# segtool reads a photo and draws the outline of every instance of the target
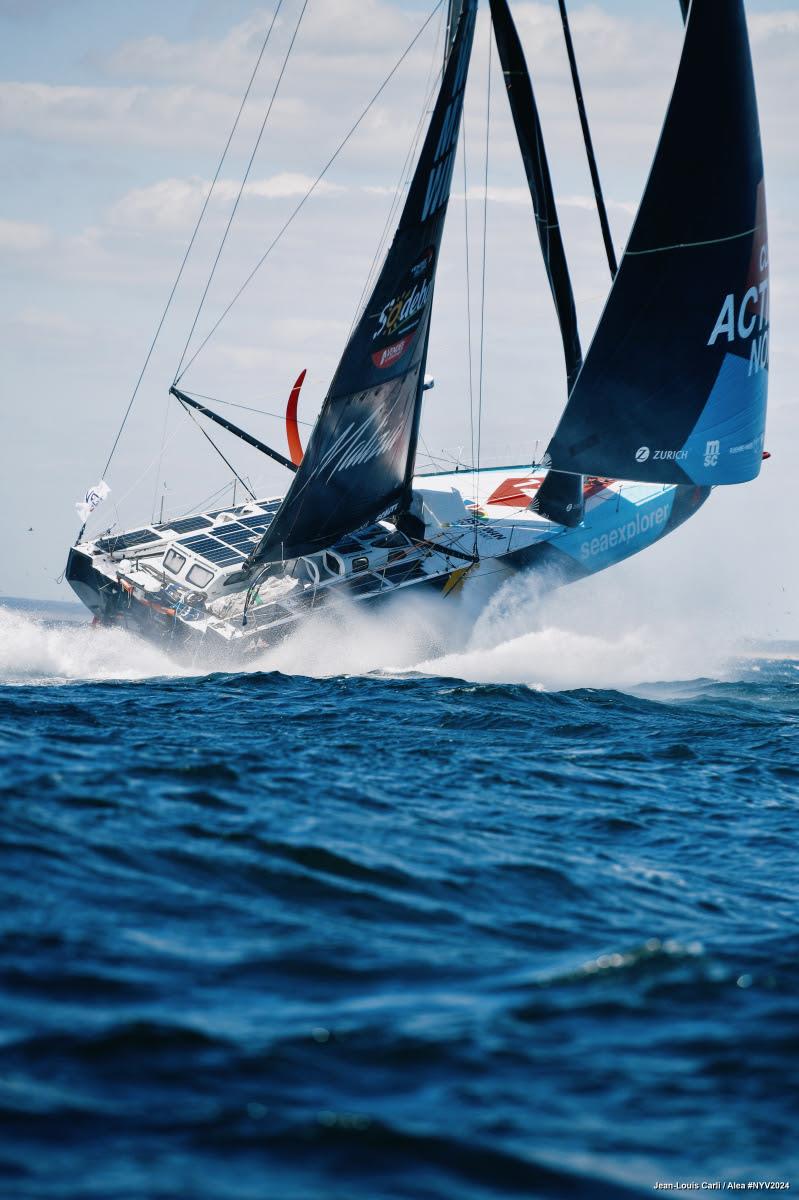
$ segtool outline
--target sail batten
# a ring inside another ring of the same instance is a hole
[[[644,195],[614,284],[579,377],[548,450],[548,460],[555,469],[651,482],[710,485],[744,482],[759,473],[764,438],[768,368],[769,306],[769,259],[762,156],[752,67],[742,0],[692,0],[676,82]]]
[[[477,0],[464,0],[439,92],[397,229],[373,290],[347,344],[294,479],[272,525],[251,557],[252,562],[292,558],[322,549],[347,532],[389,513],[404,499],[413,470],[436,271],[450,191],[475,24]]]

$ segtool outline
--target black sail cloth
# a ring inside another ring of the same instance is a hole
[[[758,474],[762,457],[768,372],[769,264],[761,147],[752,68],[742,0],[692,0],[677,79],[646,190],[611,293],[584,364],[547,453],[556,469],[649,482],[709,485],[742,482]]]
[[[299,468],[270,529],[251,557],[251,562],[289,559],[324,548],[342,535],[393,510],[406,492],[413,471],[435,277],[458,139],[464,93],[474,33],[477,0],[465,2],[436,103],[399,225],[371,296],[343,354]]]

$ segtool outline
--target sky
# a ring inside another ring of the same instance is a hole
[[[0,206],[2,414],[0,594],[69,600],[58,580],[77,528],[74,503],[101,475],[274,10],[242,0],[140,0],[134,5],[85,0],[0,0],[0,139],[5,170]],[[223,410],[258,436],[285,452],[282,414],[294,378],[307,367],[299,418],[312,423],[346,340],[441,60],[441,8],[269,259],[182,379],[187,389],[261,411]],[[757,482],[717,491],[695,521],[623,571],[644,589],[679,574],[681,602],[733,606],[754,636],[799,636],[793,462],[799,449],[799,409],[794,392],[799,356],[793,329],[799,316],[796,115],[799,105],[799,2],[747,0],[763,137],[771,246],[772,320],[768,462]],[[433,8],[434,0],[310,0],[195,334],[197,347]],[[546,444],[566,398],[559,337],[532,225],[529,198],[494,53],[489,128],[481,457],[484,465],[530,461]],[[218,185],[107,477],[113,492],[96,524],[126,527],[196,508],[229,482],[230,474],[189,420],[174,410],[168,391],[303,0],[285,0]],[[644,185],[676,70],[682,31],[678,0],[571,2],[573,34],[617,253],[622,250]],[[480,291],[489,43],[487,3],[481,7],[466,106],[466,162],[458,161],[439,271],[428,368],[437,383],[425,400],[420,465],[469,457],[468,308],[471,312],[473,390],[479,394]],[[584,349],[588,344],[610,285],[554,0],[512,4],[533,75],[572,274]],[[288,486],[285,471],[222,433],[223,449],[258,494],[278,495]],[[471,287],[467,293],[467,219]]]

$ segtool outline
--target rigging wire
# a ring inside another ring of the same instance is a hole
[[[177,384],[181,374],[181,370],[222,254],[261,142],[292,52],[309,0],[304,1],[287,49],[262,122],[229,217],[215,258],[180,358],[173,382],[173,386]],[[270,28],[270,34],[282,6],[284,0],[278,0]]]
[[[425,31],[445,0],[439,0],[391,70],[305,193],[243,283],[174,381],[176,386],[222,323],[309,199],[352,137],[400,67]]]
[[[580,81],[567,13],[565,0],[558,0],[562,26],[578,111],[602,236],[611,277],[615,279],[618,267],[603,194]]]
[[[412,166],[424,126],[426,116],[439,85],[444,70],[440,68],[433,80],[434,65],[438,58],[438,47],[444,15],[442,6],[440,13],[438,29],[435,36],[432,57],[423,93],[424,97],[421,113],[395,187],[391,207],[387,217],[365,281],[358,300],[348,335],[349,339],[361,315],[371,285],[393,226],[395,217],[401,201],[403,193],[410,179]]]
[[[466,115],[463,111],[461,121],[464,204],[465,256],[466,291],[467,341],[470,430],[471,463],[475,463],[475,424],[473,370],[470,258],[468,207],[467,152],[466,125]]]
[[[163,459],[166,443],[170,410],[171,394],[168,394],[166,403],[164,407],[164,415],[162,429],[160,449],[154,485],[152,508],[153,518],[153,524],[155,521],[155,515],[157,510],[158,494],[160,488]]]
[[[483,394],[484,362],[485,305],[486,287],[487,231],[489,156],[490,121],[493,43],[491,35],[492,29],[490,24],[489,31],[489,47],[486,110],[485,158],[484,173],[482,248],[482,265],[478,393],[477,439],[475,503],[475,557],[477,557],[479,494],[481,458],[482,416]]]
[[[107,473],[140,387],[185,268],[213,193],[215,189],[223,166],[269,42],[274,22],[274,16],[259,53],[223,151],[175,279],[148,350],[102,474],[102,478]]]
[[[253,500],[256,500],[255,493],[238,473],[219,447],[204,428],[200,425],[191,409],[181,402],[185,412],[190,416],[199,430],[210,444],[232,473],[236,479],[240,482]]]
[[[216,397],[187,389],[184,389],[187,395],[197,399],[209,401],[213,403],[236,408],[259,415],[267,416],[280,420],[281,422],[285,421],[285,413],[273,412]],[[314,423],[297,418],[297,423],[311,428]]]

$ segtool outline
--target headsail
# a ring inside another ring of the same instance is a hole
[[[647,186],[616,280],[582,370],[548,450],[552,466],[561,470],[652,482],[714,484],[743,482],[758,475],[765,427],[769,337],[768,253],[762,156],[752,68],[742,0],[692,0],[677,79]]]
[[[414,461],[435,276],[450,189],[475,23],[477,0],[466,0],[434,110],[399,225],[371,296],[343,354],[297,473],[267,534],[251,556],[251,562],[295,557],[327,546],[343,534],[390,511],[402,498]]]

